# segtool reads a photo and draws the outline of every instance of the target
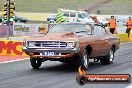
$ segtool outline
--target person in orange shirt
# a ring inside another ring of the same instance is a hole
[[[126,33],[128,33],[128,37],[130,37],[130,32],[132,28],[132,20],[130,16],[127,21],[126,26],[127,26]]]
[[[111,16],[111,20],[110,18],[109,22],[108,26],[109,24],[109,29],[112,34],[114,34],[114,33],[116,30],[116,21],[114,17],[115,16]]]

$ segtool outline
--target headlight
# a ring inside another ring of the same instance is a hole
[[[28,42],[28,47],[34,47],[35,46],[35,42]]]
[[[67,43],[66,47],[69,48],[73,48],[74,47],[74,43],[72,42],[67,42]]]

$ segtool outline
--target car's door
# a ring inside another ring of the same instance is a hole
[[[107,55],[109,51],[109,46],[110,48],[109,43],[107,33],[106,33],[104,28],[100,26],[96,25],[94,27],[94,33],[93,34],[95,38],[96,50],[96,54],[99,56],[103,56]]]
[[[84,27],[84,31],[78,33],[81,33],[80,39],[79,40],[81,44],[80,45],[80,50],[83,51],[86,47],[87,46],[91,46],[92,47],[92,51],[90,55],[90,57],[96,57],[101,54],[99,54],[99,48],[98,50],[99,46],[99,43],[101,42],[97,42],[97,38],[95,37],[98,37],[93,34],[94,32],[94,26],[89,24],[86,24],[85,29]],[[83,35],[82,36],[82,34],[83,34]]]

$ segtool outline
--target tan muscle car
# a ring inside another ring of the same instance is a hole
[[[64,23],[60,24],[53,24],[49,26],[49,28],[48,32],[45,36],[39,37],[33,37],[25,39],[23,43],[23,51],[30,56],[30,59],[31,65],[34,69],[38,69],[41,66],[42,62],[49,60],[52,61],[69,62],[76,62],[80,65],[86,70],[88,67],[89,63],[89,59],[94,59],[94,61],[99,61],[103,64],[109,64],[113,63],[114,58],[114,54],[119,48],[120,43],[120,39],[112,34],[104,28],[97,24],[79,23]]]

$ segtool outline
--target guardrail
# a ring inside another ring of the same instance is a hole
[[[11,56],[27,56],[22,50],[22,41],[18,41],[6,40],[0,40],[0,55],[3,55],[8,56],[6,55]]]

